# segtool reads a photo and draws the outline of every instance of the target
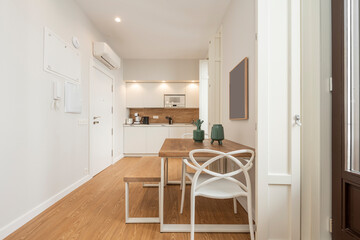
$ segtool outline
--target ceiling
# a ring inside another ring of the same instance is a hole
[[[107,41],[112,47],[122,58],[135,59],[196,59],[207,57],[208,43],[209,39],[214,35],[220,26],[224,14],[231,0],[100,0],[75,0],[105,37]],[[115,23],[114,18],[118,16],[122,19],[122,23]]]

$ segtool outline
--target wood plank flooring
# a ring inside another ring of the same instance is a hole
[[[142,240],[189,239],[190,233],[160,233],[160,224],[125,224],[125,211],[124,202],[125,196],[123,177],[131,168],[132,164],[140,160],[137,158],[125,158],[100,173],[88,182],[65,197],[12,234],[5,240],[22,239],[46,240],[59,239],[111,239]],[[233,214],[232,200],[216,200],[201,198],[197,198],[196,205],[196,223],[247,223],[247,214],[238,203],[238,214]],[[130,184],[130,216],[156,217],[158,212],[158,193],[156,188],[143,188],[141,183]],[[165,195],[166,202],[164,223],[190,223],[189,205],[190,185],[187,189],[183,215],[179,215],[180,199],[179,185],[166,186]],[[213,233],[196,233],[195,239],[200,240],[221,239],[246,240],[250,239],[250,234],[234,233],[225,234]],[[180,179],[180,159],[169,159],[169,180]]]

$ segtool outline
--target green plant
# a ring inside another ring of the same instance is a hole
[[[199,119],[195,121],[193,121],[193,123],[197,128],[197,130],[201,130],[201,126],[204,121]]]

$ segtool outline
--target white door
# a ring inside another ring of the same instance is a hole
[[[256,209],[257,239],[277,239],[300,240],[300,122],[296,120],[296,115],[300,115],[300,8],[300,0],[285,0],[279,1],[257,0],[257,29],[258,33],[257,56],[257,115],[256,178]]]
[[[113,77],[110,75],[103,69],[95,64],[92,68],[91,79],[91,108],[90,123],[91,127],[90,146],[90,160],[91,162],[90,169],[93,176],[100,172],[112,164],[113,146],[113,134],[112,130],[113,122],[113,93],[112,91]]]

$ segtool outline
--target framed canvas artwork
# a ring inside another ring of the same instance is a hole
[[[245,58],[230,72],[229,77],[229,111],[231,120],[244,120],[248,119],[248,62],[248,58]]]

